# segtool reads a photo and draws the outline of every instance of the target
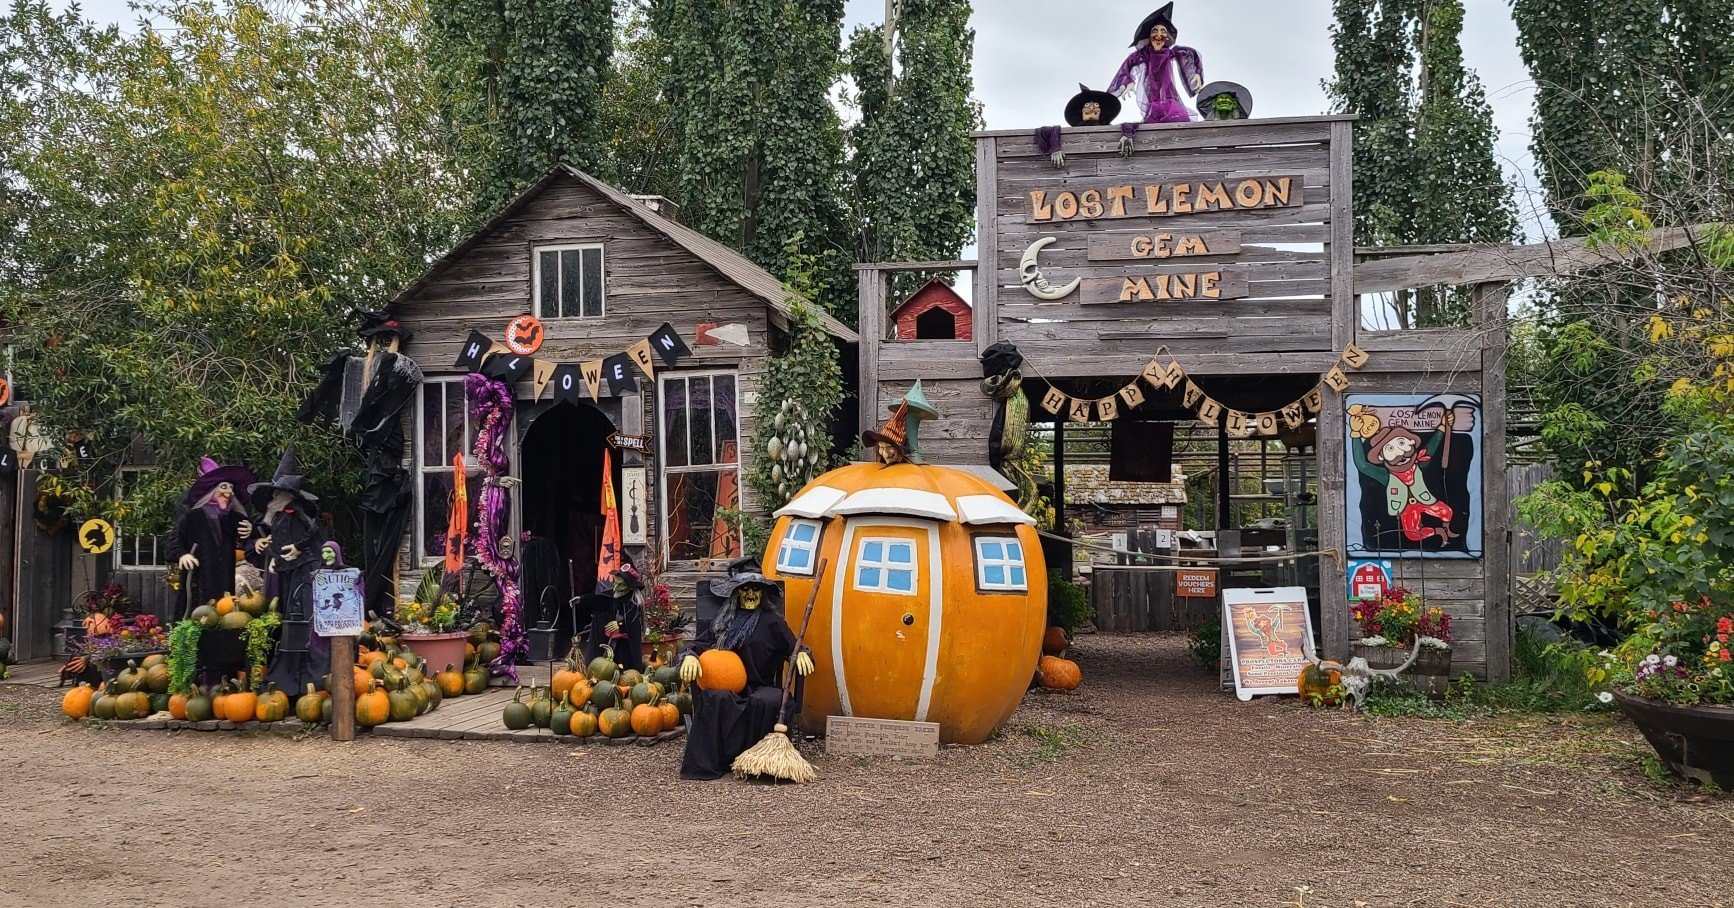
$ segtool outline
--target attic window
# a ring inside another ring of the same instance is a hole
[[[535,290],[535,315],[542,319],[580,318],[601,317],[604,312],[603,250],[601,245],[566,244],[536,247],[533,281]]]

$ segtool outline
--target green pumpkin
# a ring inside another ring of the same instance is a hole
[[[632,686],[630,693],[630,701],[633,706],[653,704],[661,697],[662,692],[660,686],[650,682],[641,682]]]
[[[143,684],[143,675],[136,662],[129,660],[124,668],[116,676],[109,686],[111,693],[116,695],[136,690]]]
[[[692,698],[689,693],[682,691],[679,691],[665,695],[666,701],[676,706],[683,716],[690,715],[692,711]]]
[[[589,737],[596,734],[598,727],[598,711],[593,707],[589,707],[584,710],[573,714],[569,724],[571,734],[578,737]]]
[[[142,691],[132,691],[115,697],[114,718],[121,720],[134,720],[142,718],[150,713],[150,695]]]
[[[628,669],[622,672],[617,682],[619,684],[631,688],[647,680],[640,671]]]
[[[98,695],[92,703],[91,715],[98,719],[113,720],[116,716],[115,696],[105,692]]]
[[[499,658],[501,651],[500,643],[489,641],[476,646],[478,660],[483,663],[490,663]]]
[[[576,711],[570,701],[569,695],[563,695],[561,703],[553,708],[550,718],[550,730],[557,735],[571,735],[570,722]]]
[[[489,671],[479,664],[473,664],[463,672],[465,693],[471,695],[481,694],[487,689],[489,677]]]
[[[589,699],[589,704],[600,710],[610,709],[618,705],[618,691],[611,683],[598,683],[594,688]]]
[[[166,663],[158,662],[143,668],[142,677],[144,686],[153,694],[167,695],[171,678],[170,670]]]
[[[613,657],[614,653],[612,646],[603,645],[603,654],[590,661],[586,671],[592,681],[612,681],[618,673],[618,669]]]
[[[202,689],[198,694],[188,699],[186,706],[187,721],[197,722],[208,721],[215,718],[212,700]]]
[[[219,628],[233,630],[245,629],[253,617],[238,608],[219,618]]]
[[[332,721],[333,711],[334,710],[333,701],[330,697],[324,697],[320,706],[320,721],[328,724]]]
[[[315,725],[321,722],[325,703],[330,699],[320,695],[311,683],[307,683],[305,691],[295,702],[295,713],[297,718],[306,725]]]
[[[168,710],[169,696],[167,693],[152,693],[149,698],[151,714]]]
[[[551,716],[554,705],[551,696],[551,691],[547,688],[537,687],[533,693],[529,707],[531,712],[533,724],[543,728],[549,728],[551,723]]]
[[[213,606],[209,604],[197,606],[190,614],[189,618],[197,622],[203,627],[208,628],[216,626],[220,617]]]
[[[388,691],[400,691],[405,690],[409,687],[408,678],[404,672],[394,667],[388,667],[383,670],[382,678]]]
[[[430,703],[429,710],[437,708],[443,703],[443,693],[436,682],[424,678],[417,686],[424,694]]]
[[[402,690],[388,691],[389,711],[388,721],[395,722],[409,721],[418,715],[420,706],[412,693]]]
[[[505,706],[502,715],[502,721],[506,728],[513,730],[521,730],[529,728],[534,720],[530,707],[521,701],[522,689],[520,685],[514,692],[513,700]]]
[[[664,690],[676,690],[680,683],[679,668],[672,666],[663,666],[651,671],[650,679],[663,686]]]
[[[479,622],[470,629],[466,638],[468,644],[479,647],[482,644],[488,642],[490,627],[484,622]]]

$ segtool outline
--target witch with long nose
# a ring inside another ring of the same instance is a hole
[[[220,464],[208,457],[202,457],[199,466],[199,473],[184,499],[187,510],[179,518],[166,543],[166,554],[170,562],[181,571],[189,607],[216,599],[235,591],[235,552],[252,536],[254,528],[238,495],[238,489],[246,488],[257,480],[254,474],[244,467]]]

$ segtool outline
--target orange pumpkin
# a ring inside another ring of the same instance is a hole
[[[995,486],[967,472],[933,465],[861,463],[843,466],[813,480],[785,506],[768,540],[765,564],[777,564],[786,540],[795,564],[827,562],[806,639],[818,667],[806,680],[802,716],[808,727],[822,727],[828,715],[938,723],[942,742],[974,744],[987,740],[1014,712],[1027,689],[1047,629],[1046,568],[1034,522]],[[784,569],[765,572],[783,583],[791,617],[814,591],[814,576]]]
[[[243,690],[229,695],[224,701],[223,716],[229,721],[237,724],[255,720],[259,701],[258,696],[249,690]]]
[[[356,664],[361,667],[370,669],[376,663],[386,659],[386,655],[383,651],[375,650],[365,650],[360,655],[357,660]]]
[[[455,697],[463,695],[465,691],[465,687],[463,674],[456,669],[454,665],[448,663],[444,670],[436,674],[435,679],[443,697]]]
[[[631,717],[628,711],[620,708],[611,708],[603,711],[598,718],[597,729],[605,736],[611,738],[622,738],[632,733]]]
[[[1309,662],[1301,671],[1297,680],[1298,692],[1302,700],[1314,706],[1333,706],[1340,703],[1343,691],[1339,685],[1341,680],[1341,667],[1338,663],[1326,661],[1321,664]]]
[[[353,688],[358,693],[365,692],[371,688],[375,679],[368,670],[359,666],[352,668],[353,680]]]
[[[176,693],[170,695],[168,702],[168,709],[173,719],[186,720],[186,705],[189,698],[187,694]]]
[[[677,706],[665,700],[656,707],[660,714],[662,730],[667,731],[676,728],[681,722],[681,715]]]
[[[1041,685],[1046,688],[1067,691],[1075,690],[1081,682],[1081,672],[1076,663],[1056,656],[1043,656],[1038,663],[1038,673]]]
[[[67,692],[63,698],[62,705],[63,713],[68,717],[74,719],[81,719],[90,715],[92,701],[95,695],[95,690],[87,684],[80,684]]]
[[[712,647],[698,656],[701,671],[697,682],[702,690],[722,690],[738,694],[745,689],[747,681],[744,664],[739,655],[731,650]]]
[[[562,667],[553,674],[551,684],[552,692],[555,699],[559,699],[572,689],[580,681],[586,679],[586,674],[581,671],[575,658],[569,654]],[[583,698],[574,697],[575,702],[583,703]]]
[[[594,686],[580,669],[578,679],[568,691],[573,703],[580,705],[588,702],[594,692]]]
[[[225,616],[234,611],[236,606],[234,597],[231,595],[226,595],[216,600],[215,609],[219,616]]]
[[[390,700],[382,682],[375,682],[371,687],[365,690],[358,696],[355,711],[355,719],[357,724],[363,727],[373,727],[387,722],[390,714]]]
[[[1042,649],[1044,654],[1053,655],[1061,655],[1070,644],[1069,639],[1064,629],[1058,626],[1049,626],[1044,636]]]
[[[213,718],[221,720],[226,719],[226,710],[225,705],[228,697],[233,693],[233,688],[226,682],[218,687],[215,694],[211,699]]]
[[[657,707],[646,704],[642,704],[633,708],[630,714],[630,723],[633,733],[639,736],[650,737],[658,735],[663,730],[662,723],[662,714]]]

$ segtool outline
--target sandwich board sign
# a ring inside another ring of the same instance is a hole
[[[1298,694],[1298,678],[1307,661],[1305,651],[1312,634],[1306,589],[1302,587],[1223,590],[1223,625],[1227,632],[1236,696],[1244,702],[1257,695]]]

